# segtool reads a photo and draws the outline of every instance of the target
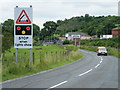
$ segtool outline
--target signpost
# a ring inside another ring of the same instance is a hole
[[[72,35],[73,38],[80,38],[80,35]]]
[[[72,35],[73,39],[74,41],[75,39],[75,41],[74,45],[77,46],[77,42],[78,42],[80,46],[80,35]]]
[[[30,62],[32,62],[32,54],[33,40],[32,41],[33,33],[33,27],[32,23],[33,19],[33,11],[32,6],[31,6],[27,8],[19,8],[17,5],[14,9],[14,48],[16,48],[16,64],[18,61],[18,49],[21,48],[30,48]]]

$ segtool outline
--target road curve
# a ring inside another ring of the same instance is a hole
[[[118,88],[118,58],[111,56],[97,56],[95,52],[93,52],[85,50],[80,50],[85,56],[85,57],[77,61],[70,64],[65,65],[61,67],[46,71],[39,73],[35,75],[25,77],[14,80],[11,80],[3,82],[2,85],[3,88],[44,88],[48,89],[55,88]]]

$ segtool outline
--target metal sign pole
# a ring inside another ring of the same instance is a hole
[[[75,47],[76,45],[76,37],[75,39]]]
[[[16,48],[16,61],[15,61],[17,65],[18,61],[18,48]]]
[[[80,46],[80,39],[79,41],[79,48]]]

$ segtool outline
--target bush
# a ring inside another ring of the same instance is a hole
[[[92,46],[103,46],[107,47],[120,48],[118,47],[119,43],[119,38],[111,38],[107,39],[97,39],[85,40],[81,40],[81,45]]]
[[[72,42],[68,40],[65,40],[63,43],[63,45],[68,44],[72,44]]]

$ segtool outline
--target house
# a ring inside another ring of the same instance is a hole
[[[120,34],[120,27],[115,27],[117,28],[113,28],[112,31],[112,37],[118,37]]]
[[[70,32],[66,34],[65,35],[66,39],[68,40],[72,40],[73,42],[73,35],[80,35],[80,39],[82,40],[83,39],[93,39],[93,37],[92,37],[87,34],[80,32]]]
[[[62,41],[66,40],[66,37],[59,37],[59,40],[63,40]]]

